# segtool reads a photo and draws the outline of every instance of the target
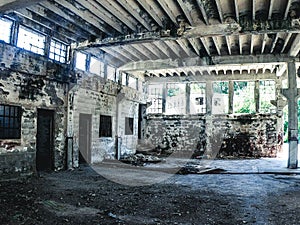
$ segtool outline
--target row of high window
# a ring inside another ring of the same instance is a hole
[[[264,113],[276,113],[276,107],[270,103],[271,101],[276,99],[276,88],[274,80],[261,80],[258,84],[258,91],[255,92],[256,85],[255,81],[233,81],[233,99],[232,103],[229,100],[229,81],[217,81],[212,83],[211,110],[212,114],[225,114],[229,113],[229,104],[232,104],[233,112],[234,113],[253,113],[257,112]],[[150,84],[148,87],[148,101],[150,105],[147,109],[147,113],[163,113],[171,115],[174,114],[205,114],[207,110],[206,82],[195,82],[190,84],[176,83],[167,83],[166,85],[160,84]],[[259,102],[259,109],[257,109],[256,103],[257,99]],[[258,94],[259,98],[255,98],[255,94]]]
[[[69,55],[69,46],[66,44],[56,39],[52,38],[51,37],[48,49],[46,48],[47,44],[47,35],[41,33],[22,25],[17,26],[13,26],[15,22],[13,20],[3,17],[0,20],[0,28],[1,26],[0,35],[0,40],[10,44],[16,45],[16,46],[24,49],[41,55],[45,55],[50,58],[58,62],[65,63],[68,61]],[[13,38],[13,34],[17,31],[16,39]]]

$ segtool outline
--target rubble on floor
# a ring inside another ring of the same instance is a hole
[[[144,166],[148,163],[157,163],[162,162],[165,160],[154,155],[146,155],[139,153],[140,154],[131,155],[127,155],[120,159],[120,161],[126,163],[138,166]]]

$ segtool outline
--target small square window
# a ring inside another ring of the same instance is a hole
[[[112,137],[112,117],[110,116],[100,115],[100,122],[99,137]]]
[[[134,133],[134,129],[133,131],[134,125],[134,119],[129,117],[125,117],[125,135],[133,135]]]
[[[13,22],[12,21],[5,18],[0,18],[0,28],[1,26],[0,33],[0,40],[1,40],[7,43],[10,43],[11,33],[12,26]]]
[[[101,76],[102,77],[104,77],[104,63],[96,58],[95,57],[91,57],[90,64],[90,72]]]
[[[86,54],[79,52],[77,52],[76,55],[76,68],[84,71],[86,70],[87,56]]]
[[[45,35],[41,34],[23,26],[20,26],[19,29],[17,46],[19,47],[30,51],[41,55],[44,55],[45,49],[45,42],[46,38]]]
[[[107,79],[114,81],[115,81],[115,79],[116,69],[113,67],[109,65],[107,65]]]
[[[67,49],[67,45],[61,42],[55,40],[51,40],[50,50],[49,57],[49,58],[59,62],[64,63],[67,61],[67,56],[68,54]]]
[[[0,106],[0,139],[19,139],[21,136],[21,107],[17,106],[3,105],[2,103]]]

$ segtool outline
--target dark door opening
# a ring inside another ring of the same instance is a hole
[[[92,116],[89,114],[80,114],[79,123],[79,163],[81,164],[86,163],[90,163],[91,161],[91,124]]]
[[[54,111],[50,110],[38,109],[37,124],[37,141],[36,162],[36,167],[38,171],[49,171],[53,169],[53,148],[54,118]]]

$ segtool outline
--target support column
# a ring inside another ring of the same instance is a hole
[[[229,85],[228,89],[229,87],[228,92],[229,97],[228,100],[228,112],[229,114],[233,114],[233,106],[234,90],[234,81],[230,80],[228,84]]]
[[[260,91],[259,86],[260,88],[260,84],[259,80],[256,80],[255,83],[254,95],[255,103],[255,107],[256,113],[259,113],[260,111]]]
[[[186,83],[186,113],[187,115],[190,114],[190,83]]]
[[[212,100],[213,94],[212,81],[207,81],[206,84],[206,108],[207,106],[206,111],[206,113],[209,115],[211,115],[212,111]]]
[[[299,90],[297,87],[297,82],[296,67],[295,62],[289,62],[288,65],[288,89],[284,89],[283,91],[283,95],[287,98],[288,102],[288,135],[289,149],[288,168],[292,169],[296,169],[298,166],[298,105],[297,103]]]

